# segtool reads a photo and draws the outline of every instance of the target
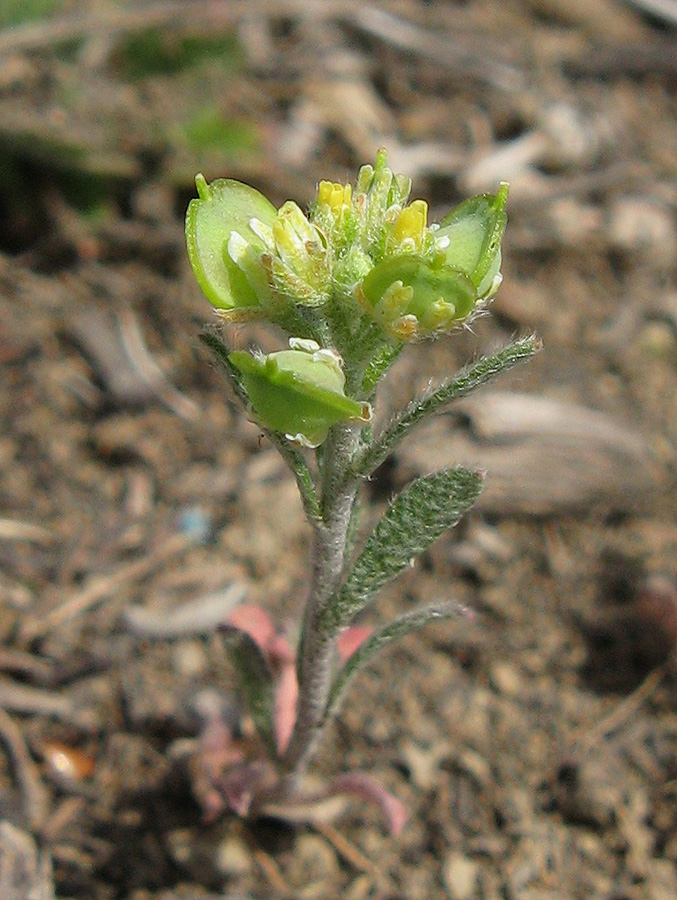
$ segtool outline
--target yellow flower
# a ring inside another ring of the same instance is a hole
[[[427,218],[428,206],[426,202],[420,199],[414,201],[409,205],[400,210],[392,225],[389,242],[391,248],[396,252],[422,252],[427,229]]]
[[[340,213],[343,207],[350,207],[352,199],[352,186],[349,184],[341,184],[323,180],[318,184],[318,204],[327,205],[336,218]]]

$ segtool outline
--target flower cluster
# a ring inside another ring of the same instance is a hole
[[[422,199],[407,203],[412,181],[388,169],[385,151],[380,151],[374,164],[361,167],[355,186],[322,181],[307,215],[291,200],[277,209],[256,189],[231,179],[220,179],[208,184],[201,174],[195,179],[199,196],[190,203],[185,224],[189,258],[201,289],[225,321],[240,322],[260,318],[280,326],[297,345],[269,356],[232,353],[231,362],[240,373],[254,419],[306,446],[318,446],[336,421],[370,420],[360,378],[378,353],[410,341],[437,335],[466,322],[493,297],[501,282],[501,241],[506,223],[507,185],[501,184],[497,193],[475,196],[456,207],[439,223],[428,225],[428,206]],[[345,394],[344,364],[350,375],[350,397]],[[298,405],[297,414],[288,415],[290,402]]]

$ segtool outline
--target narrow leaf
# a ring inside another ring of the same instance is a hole
[[[216,329],[209,328],[204,330],[200,333],[199,337],[202,342],[210,351],[216,363],[225,373],[235,393],[245,406],[249,406],[249,401],[241,380],[240,374],[236,367],[231,363],[228,357],[231,351],[227,344],[217,331]]]
[[[356,673],[369,662],[383,649],[392,643],[415,631],[419,630],[435,620],[441,620],[467,614],[465,608],[454,603],[447,603],[428,606],[397,618],[373,634],[348,658],[343,667],[338,673],[331,688],[327,706],[326,717],[337,713],[348,685]]]
[[[367,477],[382,463],[395,447],[422,419],[437,412],[443,407],[487,383],[519,362],[532,356],[541,349],[541,343],[535,336],[528,336],[510,343],[493,355],[483,357],[462,369],[455,377],[412,401],[398,418],[389,424],[374,440],[355,457],[351,465],[351,475]]]
[[[266,432],[269,439],[273,443],[295,477],[307,518],[311,521],[318,521],[321,517],[320,506],[313,477],[301,451],[294,446],[281,435],[275,432]]]
[[[392,794],[377,780],[368,774],[360,771],[353,771],[337,777],[330,784],[327,790],[328,795],[336,795],[347,794],[354,795],[366,801],[377,805],[386,819],[390,833],[394,836],[400,834],[408,818],[407,808],[399,799]]]
[[[295,721],[299,689],[296,673],[296,666],[293,657],[282,666],[275,689],[274,704],[274,726],[276,746],[278,755],[282,756],[288,745],[292,734]]]
[[[233,626],[225,625],[219,628],[228,654],[233,663],[240,690],[248,710],[260,735],[270,752],[274,754],[275,744],[273,719],[274,701],[274,684],[272,674],[263,653],[249,634]]]
[[[376,386],[381,378],[401,353],[405,345],[404,343],[390,343],[383,346],[372,356],[364,374],[362,382],[362,390],[365,395],[369,395]]]
[[[356,624],[348,627],[339,634],[336,641],[336,647],[339,658],[343,664],[352,656],[361,645],[370,638],[374,631],[373,627],[369,625]]]
[[[326,611],[326,625],[329,630],[338,630],[345,625],[360,611],[379,588],[398,574],[447,529],[453,526],[474,503],[479,495],[483,484],[483,474],[460,467],[441,471],[416,480],[406,487],[392,503],[370,536],[352,571],[336,598],[328,604]]]

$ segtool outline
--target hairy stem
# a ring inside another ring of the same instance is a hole
[[[306,606],[298,660],[299,698],[295,726],[287,749],[281,762],[283,773],[283,792],[291,793],[310,760],[321,733],[330,689],[335,633],[327,630],[325,612],[327,605],[335,595],[343,574],[349,528],[359,480],[345,477],[346,468],[360,440],[359,427],[352,425],[339,425],[334,428],[323,449],[321,519],[311,520],[313,527],[313,550],[310,592]]]

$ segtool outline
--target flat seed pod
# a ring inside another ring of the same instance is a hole
[[[250,250],[249,266],[256,266],[257,256],[266,251],[265,243],[252,229],[250,223],[255,218],[270,228],[276,216],[276,209],[260,192],[245,184],[229,179],[218,179],[208,185],[203,176],[198,174],[196,181],[199,196],[189,203],[186,218],[186,238],[189,259],[199,285],[211,303],[218,308],[227,309],[258,306],[259,297],[244,269],[233,260],[228,251],[229,239],[234,232],[240,236],[239,246]],[[261,276],[265,272],[261,264]]]
[[[508,184],[502,183],[497,194],[483,194],[468,199],[451,211],[440,223],[440,227],[435,233],[436,244],[441,247],[446,264],[466,273],[476,288],[480,299],[495,292],[494,282],[499,273],[501,262],[501,242],[507,221],[505,209],[508,195]]]
[[[422,257],[411,254],[403,254],[385,260],[375,266],[365,278],[358,290],[360,298],[381,326],[399,339],[405,340],[411,337],[422,337],[447,329],[471,312],[478,298],[475,288],[469,279],[463,272],[445,265],[432,266]],[[411,330],[411,335],[406,333],[408,326]]]
[[[256,419],[262,426],[284,434],[290,439],[305,446],[316,447],[326,439],[330,427],[342,421],[370,421],[372,409],[368,403],[348,398],[343,391],[345,380],[337,356],[329,351],[322,351],[316,346],[305,349],[294,349],[272,353],[266,356],[253,354],[243,351],[233,351],[228,359],[239,371]],[[292,340],[292,345],[298,347],[299,343]],[[302,342],[308,346],[313,342]]]

